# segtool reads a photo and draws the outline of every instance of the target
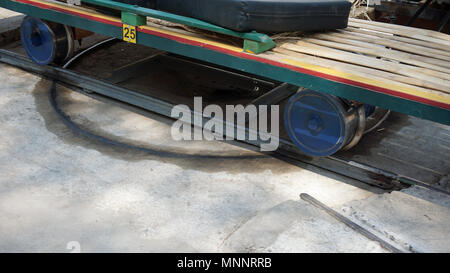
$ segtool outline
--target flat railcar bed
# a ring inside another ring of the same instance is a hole
[[[137,43],[179,54],[299,86],[370,104],[449,125],[450,121],[450,84],[449,80],[450,60],[450,36],[437,32],[390,25],[382,23],[351,19],[347,29],[292,37],[276,37],[277,46],[271,50],[258,54],[244,52],[243,48],[209,36],[184,30],[176,27],[164,26],[151,23],[137,27]],[[0,0],[0,6],[34,16],[118,38],[123,36],[121,18],[106,15],[89,8],[69,5],[61,2],[37,0]]]

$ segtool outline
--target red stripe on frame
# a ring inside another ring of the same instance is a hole
[[[116,26],[122,27],[122,23],[117,22],[110,20],[105,19],[98,17],[93,16],[78,12],[68,9],[58,7],[41,3],[29,1],[27,0],[14,0],[14,1],[23,3],[45,9],[53,10],[78,16],[84,18]]]
[[[385,88],[347,79],[299,67],[270,60],[246,53],[242,52],[237,52],[220,47],[172,35],[137,27],[137,31],[172,40],[185,44],[201,47],[226,54],[238,57],[243,59],[247,59],[287,69],[325,79],[345,84],[362,88],[376,92],[390,95],[430,105],[445,109],[450,110],[450,105],[448,104],[409,94]],[[93,16],[67,9],[25,0],[16,0],[14,1],[19,2],[45,9],[53,10],[77,16],[91,20],[120,27],[122,27],[122,23]]]

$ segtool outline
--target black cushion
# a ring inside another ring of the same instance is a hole
[[[118,1],[143,6],[198,19],[240,32],[246,32],[254,30],[260,32],[276,32],[297,31],[302,30],[306,31],[336,29],[346,27],[351,6],[350,2],[346,0],[240,0],[116,0]]]

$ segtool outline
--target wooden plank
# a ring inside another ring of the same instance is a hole
[[[429,57],[439,59],[446,61],[450,61],[450,52],[445,52],[443,51],[416,45],[407,44],[390,40],[361,34],[362,35],[350,35],[344,32],[337,31],[335,32],[330,32],[326,34],[329,35],[346,38],[359,40],[380,45],[411,53],[415,54]]]
[[[376,44],[365,41],[343,37],[335,35],[330,35],[326,33],[316,33],[306,37],[310,37],[325,40],[348,44],[350,45],[354,45],[365,48],[372,49],[384,49],[387,47],[385,46]],[[350,37],[352,36],[347,36]],[[297,39],[300,40],[302,39]]]
[[[450,47],[446,47],[445,45],[437,44],[420,40],[405,37],[399,36],[392,34],[383,33],[375,31],[368,30],[357,28],[351,27],[347,27],[349,28],[343,29],[343,31],[348,32],[354,32],[375,36],[382,38],[389,39],[410,44],[412,44],[426,47],[430,47],[436,49],[441,50],[445,47],[445,50],[450,51]]]
[[[450,69],[449,69],[431,64],[425,62],[426,57],[419,56],[412,54],[406,53],[399,51],[379,48],[373,49],[366,48],[347,44],[323,40],[312,38],[303,38],[302,41],[316,44],[346,51],[365,54],[370,55],[376,57],[380,57],[413,65],[420,67],[426,68],[443,73],[436,76],[446,79],[450,79]]]
[[[359,25],[363,28],[377,30],[383,32],[395,34],[402,36],[419,39],[431,40],[436,41],[440,41],[440,43],[450,42],[449,34],[441,33],[436,31],[423,29],[412,27],[398,25],[385,23],[381,22],[361,20],[355,19],[349,19],[349,25]]]
[[[363,24],[372,25],[389,29],[394,29],[407,33],[419,33],[422,35],[433,37],[437,39],[441,39],[443,40],[450,41],[450,35],[431,30],[421,29],[413,27],[405,26],[401,25],[391,24],[380,22],[363,20],[354,18],[349,18],[349,22],[351,22]]]
[[[384,46],[362,41],[339,37],[332,35],[322,34],[318,33],[320,34],[315,34],[309,37],[317,38],[323,40],[331,41],[344,44],[353,45],[360,47],[369,49],[382,50],[390,50]],[[415,54],[411,54],[413,56],[416,58],[426,57],[421,61],[446,69],[450,69],[450,62],[428,57]],[[395,50],[400,53],[410,54],[402,51]]]
[[[280,59],[293,58],[301,62],[302,62],[320,66],[331,69],[335,69],[343,72],[356,75],[367,78],[376,80],[390,84],[416,89],[423,92],[431,92],[437,94],[447,94],[438,91],[444,87],[432,83],[392,73],[360,66],[317,57],[305,54],[290,50],[288,45],[286,44],[282,47],[273,48],[275,49],[271,50],[278,53],[278,62]]]
[[[375,36],[371,34],[355,33],[350,33],[344,30],[337,30],[333,32],[349,35],[351,37],[360,38],[358,37],[369,39],[370,42],[381,43],[386,46],[389,47],[395,46],[400,47],[406,51],[410,48],[416,49],[417,52],[425,51],[431,54],[435,54],[437,56],[433,58],[439,58],[442,56],[450,57],[450,51],[444,49],[443,50],[444,46],[438,49],[434,48],[431,48],[427,46],[414,45],[410,43],[401,42],[388,38],[383,38]],[[433,57],[433,55],[429,56]]]
[[[398,64],[382,60],[333,49],[300,41],[298,41],[294,44],[286,43],[282,45],[282,47],[292,49],[290,50],[312,55],[331,59],[363,66],[369,67],[394,73],[425,81],[433,82],[443,86],[442,91],[450,93],[450,81],[426,74],[425,71],[428,69],[412,67],[406,65]]]
[[[431,42],[448,46],[450,45],[450,42],[446,40],[439,39],[432,37],[419,34],[413,31],[402,31],[394,29],[387,28],[364,24],[361,23],[349,22],[348,26],[364,29],[368,29],[377,31],[382,32],[389,33],[397,35],[416,39]]]

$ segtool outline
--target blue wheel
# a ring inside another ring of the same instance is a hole
[[[61,63],[69,57],[73,52],[73,35],[69,27],[59,24],[44,21],[34,17],[26,16],[22,22],[21,27],[21,38],[22,44],[29,58],[34,62],[41,65],[46,65],[52,63]]]
[[[293,143],[303,152],[308,155],[315,156],[328,156],[337,152],[353,139],[358,124],[358,118],[353,111],[349,111],[346,105],[337,97],[323,93],[310,90],[305,90],[297,93],[290,98],[286,106],[284,114],[284,121],[286,130]]]

